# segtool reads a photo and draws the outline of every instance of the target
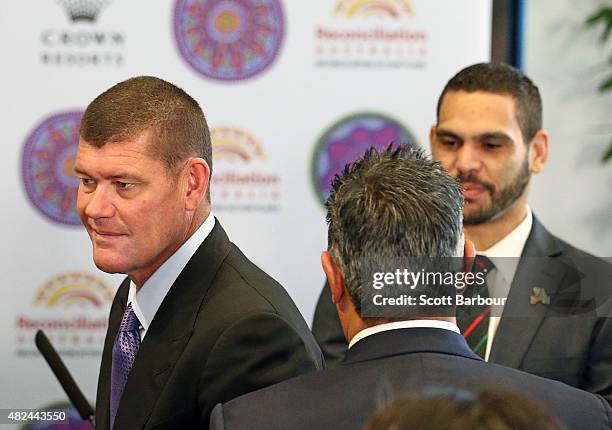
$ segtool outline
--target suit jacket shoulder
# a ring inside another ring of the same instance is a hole
[[[471,351],[460,335],[440,329],[404,329],[380,333],[362,339],[349,350],[345,359],[339,366],[319,372],[301,376],[234,399],[226,404],[217,406],[211,417],[211,428],[215,430],[252,429],[332,429],[337,430],[361,428],[368,417],[389,400],[406,392],[420,392],[427,388],[452,386],[470,390],[491,389],[517,392],[543,404],[570,429],[598,428],[605,429],[612,427],[610,407],[600,397],[576,389],[555,381],[551,381],[513,369],[484,362]]]

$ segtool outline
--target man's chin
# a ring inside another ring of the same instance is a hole
[[[104,258],[100,257],[96,257],[94,254],[94,263],[98,269],[104,272],[111,274],[126,273],[125,271],[126,269],[121,263]]]
[[[494,211],[493,211],[491,206],[486,207],[475,203],[470,203],[466,202],[464,206],[464,218],[463,223],[467,226],[471,226],[483,224],[489,222],[495,215]]]

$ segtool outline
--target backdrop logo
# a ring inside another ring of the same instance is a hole
[[[348,17],[359,16],[381,16],[393,18],[399,18],[403,16],[409,16],[413,15],[413,11],[409,1],[405,0],[339,0],[336,7],[335,14]]]
[[[79,181],[73,171],[79,137],[79,129],[82,112],[68,112],[54,115],[44,120],[27,138],[23,149],[22,160],[22,173],[27,195],[35,207],[47,218],[58,223],[70,225],[80,225],[79,217],[76,211],[76,198]]]
[[[113,299],[113,291],[100,279],[90,274],[78,272],[67,272],[54,277],[41,287],[35,299],[35,304],[51,308],[55,307],[66,308],[75,306],[85,308],[89,307],[98,308],[102,308]]]
[[[37,356],[38,353],[34,345],[34,335],[38,329],[43,329],[61,354],[71,356],[98,356],[101,352],[107,325],[107,314],[114,295],[113,291],[101,278],[86,272],[64,272],[54,276],[38,288],[32,302],[32,309],[26,314],[18,314],[15,321],[17,356]]]
[[[280,0],[178,0],[175,7],[174,20],[174,30],[179,52],[189,65],[205,76],[213,79],[229,81],[250,78],[262,72],[272,64],[277,56],[284,37],[284,16]]]
[[[322,17],[314,29],[314,62],[316,67],[349,68],[404,68],[419,69],[425,67],[428,53],[429,35],[428,29],[415,19],[417,15],[408,0],[338,0],[334,11],[327,17]]]
[[[414,147],[419,146],[409,130],[397,121],[385,115],[377,113],[368,112],[346,116],[327,128],[317,142],[312,160],[311,170],[315,191],[320,201],[324,204],[330,194],[332,178],[344,169],[345,165],[354,161],[361,157],[370,146],[374,146],[379,149],[385,149],[390,143],[410,145]]]
[[[262,145],[256,138],[241,129],[228,127],[220,127],[211,129],[211,134],[213,153],[213,171],[211,189],[212,202],[215,210],[242,211],[260,211],[269,212],[278,210],[281,181],[280,176],[272,171]]]
[[[109,1],[101,0],[58,0],[60,4],[64,7],[71,21],[76,22],[83,21],[90,22],[94,22],[102,9]]]
[[[56,0],[63,7],[69,20],[69,27],[55,24],[52,28],[41,29],[40,38],[41,47],[40,54],[40,60],[43,65],[60,67],[83,66],[122,66],[124,62],[124,55],[125,35],[123,31],[101,27],[97,23],[100,13],[108,4],[109,0]]]

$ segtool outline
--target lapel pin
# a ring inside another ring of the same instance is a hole
[[[550,304],[550,297],[543,288],[539,287],[533,287],[533,293],[530,298],[530,304],[534,305],[540,303],[546,305]]]

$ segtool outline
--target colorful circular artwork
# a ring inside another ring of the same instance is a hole
[[[347,164],[352,162],[361,157],[369,147],[373,146],[379,149],[384,149],[390,144],[418,146],[414,138],[408,129],[392,118],[381,114],[368,112],[351,115],[343,118],[335,123],[326,130],[317,142],[312,161],[312,176],[316,193],[322,203],[326,202],[331,190],[331,183],[335,175],[341,172]]]
[[[40,124],[28,137],[24,146],[22,158],[22,172],[27,194],[34,206],[50,219],[61,224],[74,225],[81,225],[76,209],[76,200],[79,181],[73,170],[79,138],[79,129],[82,112],[68,112],[51,116]]]
[[[199,72],[212,79],[225,80],[240,80],[252,77],[266,69],[276,58],[284,37],[284,20],[283,11],[279,0],[178,0],[175,7],[174,22],[175,37],[181,54],[187,62]]]

